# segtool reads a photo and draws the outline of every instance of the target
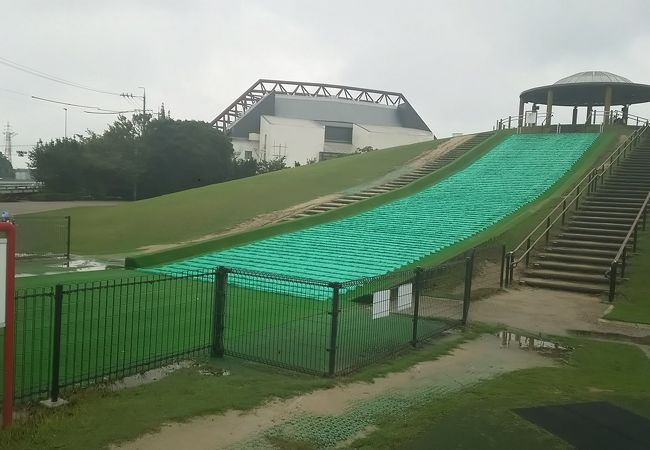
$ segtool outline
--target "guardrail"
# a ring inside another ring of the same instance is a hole
[[[602,164],[595,168],[591,169],[563,199],[532,231],[516,248],[505,254],[505,285],[509,285],[513,280],[515,267],[523,261],[528,266],[531,252],[543,238],[546,245],[550,238],[550,232],[554,225],[560,221],[563,226],[568,210],[574,205],[577,210],[579,206],[580,198],[585,192],[589,193],[595,190],[607,174],[611,175],[614,166],[620,164],[621,160],[627,157],[627,153],[634,147],[645,134],[650,127],[644,126],[634,131],[628,139],[617,147]],[[520,256],[516,254],[524,248]]]
[[[14,181],[0,180],[0,194],[8,194],[31,193],[40,191],[42,187],[42,183],[35,181]]]
[[[515,128],[520,129],[524,127],[531,127],[536,126],[542,127],[546,125],[548,118],[545,114],[541,114],[537,113],[535,116],[535,123],[526,123],[526,115],[513,115],[503,118],[497,120],[496,122],[495,129],[498,130],[510,129]],[[519,125],[520,122],[523,123],[523,127]],[[537,123],[541,118],[541,123]],[[552,113],[551,117],[555,116]]]
[[[592,115],[594,124],[598,123],[598,118],[601,117],[602,118],[601,123],[605,124],[606,123],[627,125],[634,126],[648,126],[650,123],[650,119],[628,113],[626,117],[621,111],[611,111],[607,114],[603,111],[593,111]]]
[[[611,303],[614,299],[618,274],[618,267],[621,266],[620,278],[624,278],[627,258],[627,249],[630,239],[633,239],[632,246],[632,251],[636,253],[637,245],[637,236],[640,223],[644,232],[646,230],[647,214],[648,207],[650,200],[650,192],[649,192],[629,230],[610,266],[610,270],[604,274],[610,280],[609,289],[609,294],[608,298]]]

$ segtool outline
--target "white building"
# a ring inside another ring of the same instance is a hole
[[[239,157],[264,160],[285,156],[288,165],[326,159],[343,154],[350,154],[363,147],[384,148],[424,141],[433,139],[431,131],[402,94],[344,86],[271,80],[260,80],[211,122],[215,126],[228,134]]]

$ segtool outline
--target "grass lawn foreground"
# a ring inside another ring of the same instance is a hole
[[[371,434],[348,444],[347,448],[379,449],[400,448],[422,449],[426,448],[493,449],[524,448],[533,450],[570,448],[564,441],[529,423],[515,414],[513,408],[587,401],[608,401],[650,418],[650,387],[647,382],[650,361],[640,348],[629,344],[597,341],[581,338],[564,338],[561,342],[574,348],[556,367],[520,370],[506,374],[451,395],[437,398],[424,406],[415,408],[405,417],[392,417],[389,410]],[[285,398],[342,383],[368,380],[389,373],[403,370],[420,361],[436,359],[468,339],[472,339],[489,330],[479,326],[462,334],[434,341],[415,351],[407,351],[398,358],[384,361],[339,380],[300,375],[232,359],[203,361],[203,368],[227,369],[230,376],[204,376],[195,368],[183,369],[155,383],[119,391],[99,387],[84,390],[69,396],[70,404],[58,410],[33,409],[29,419],[8,430],[0,431],[0,448],[13,450],[66,448],[72,450],[104,447],[111,443],[129,440],[171,421],[184,421],[194,416],[221,413],[229,409],[248,410],[272,398]],[[277,448],[315,448],[306,443],[298,443],[281,437],[273,441]]]
[[[637,323],[650,324],[650,284],[646,277],[650,272],[650,226],[644,231],[639,231],[638,253],[629,259],[629,265],[625,275],[626,280],[618,286],[617,295],[614,302],[614,307],[605,317],[606,319],[626,322]]]

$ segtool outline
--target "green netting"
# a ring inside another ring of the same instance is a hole
[[[328,281],[350,280],[391,272],[468,238],[488,228],[538,198],[569,170],[596,139],[596,133],[513,135],[503,141],[487,154],[463,170],[418,193],[351,217],[254,242],[239,247],[204,255],[146,270],[170,274],[221,266],[234,267]],[[291,286],[279,286],[283,292]],[[232,282],[237,284],[237,278],[233,277]]]

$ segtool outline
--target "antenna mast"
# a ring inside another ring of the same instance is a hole
[[[9,122],[8,121],[3,133],[5,140],[5,146],[4,155],[7,160],[12,164],[12,137],[18,133],[12,132]]]

